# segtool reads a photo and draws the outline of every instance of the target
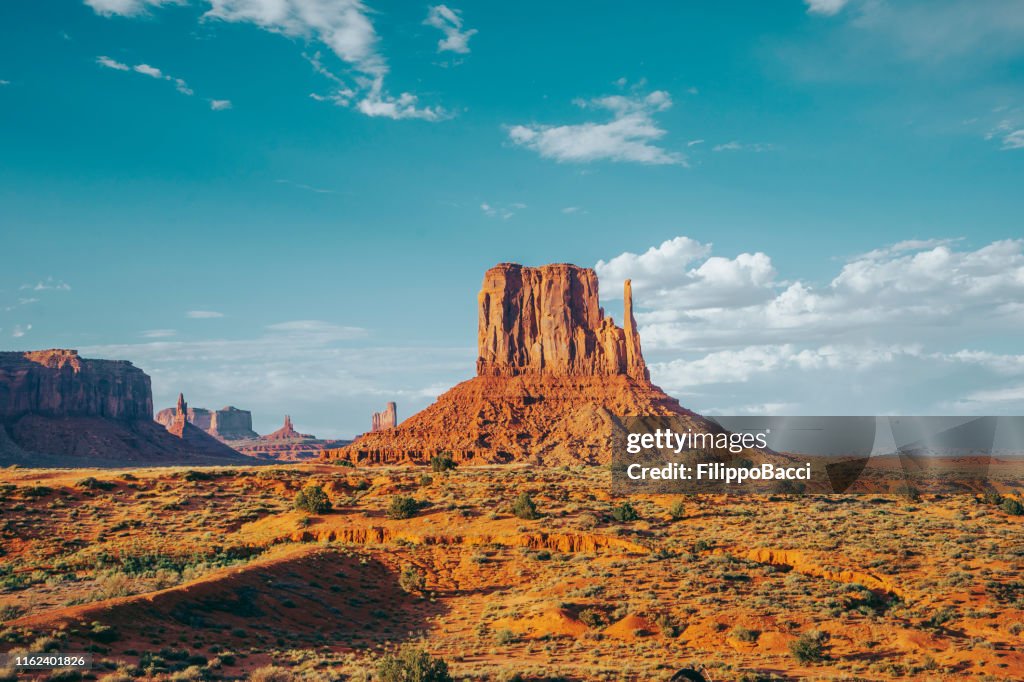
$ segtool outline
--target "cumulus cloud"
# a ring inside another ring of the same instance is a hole
[[[186,317],[190,319],[210,319],[223,318],[224,314],[220,312],[207,310],[191,310],[186,312]]]
[[[173,329],[154,329],[150,330],[146,330],[140,333],[140,337],[153,339],[160,338],[166,338],[175,336],[178,333]]]
[[[862,413],[951,410],[968,393],[998,389],[1006,378],[1024,374],[1024,356],[997,352],[997,347],[1011,344],[1024,321],[1024,240],[1001,240],[974,249],[961,247],[959,240],[916,240],[901,242],[848,258],[826,284],[780,277],[769,255],[761,252],[724,256],[712,255],[712,245],[679,236],[641,253],[627,252],[596,265],[605,299],[620,296],[622,279],[632,278],[640,332],[655,380],[684,395],[697,396],[689,407],[783,402],[805,410],[824,409],[847,415],[855,402]]]
[[[611,121],[558,125],[536,124],[506,126],[511,143],[533,150],[543,157],[562,162],[584,163],[603,160],[663,165],[686,165],[686,158],[681,153],[668,150],[657,144],[667,133],[655,120],[655,115],[672,107],[671,95],[664,91],[656,91],[646,94],[614,95],[587,100],[576,100],[575,104],[582,109],[607,112],[611,115]]]
[[[232,102],[229,100],[214,99],[210,100],[210,104],[211,110],[216,111],[220,111],[227,110],[232,108]]]
[[[16,324],[13,329],[11,336],[14,338],[19,338],[23,337],[32,329],[33,325],[29,324],[24,325]]]
[[[424,24],[441,30],[444,36],[438,43],[438,52],[450,51],[461,54],[466,54],[470,52],[468,45],[469,38],[479,32],[475,29],[463,30],[463,21],[460,10],[452,9],[443,4],[429,7],[428,14]]]

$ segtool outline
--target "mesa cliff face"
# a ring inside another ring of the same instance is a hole
[[[477,376],[448,390],[432,405],[393,428],[365,434],[347,447],[326,452],[325,457],[363,463],[422,462],[443,451],[460,461],[477,463],[527,461],[549,464],[607,462],[623,415],[679,416],[697,426],[705,423],[703,418],[681,407],[678,402],[650,383],[633,314],[631,284],[625,282],[624,326],[618,327],[599,305],[597,276],[593,270],[563,263],[532,268],[515,264],[500,264],[486,272],[478,299],[478,343]]]
[[[624,374],[641,381],[649,380],[649,374],[644,363],[632,310],[630,282],[626,281],[625,328],[617,327],[599,305],[597,276],[593,270],[566,264],[556,264],[533,268],[505,263],[487,270],[478,299],[478,376],[510,376],[533,375],[569,376],[607,376]]]
[[[82,359],[75,350],[52,349],[43,351],[0,352],[0,462],[32,466],[120,466],[132,464],[238,463],[248,461],[245,457],[198,430],[186,438],[174,436],[154,421],[150,377],[128,361]]]
[[[35,414],[50,417],[72,417],[93,416],[124,420],[133,419],[152,419],[153,411],[150,377],[127,361],[95,360],[81,358],[75,350],[51,349],[40,351],[16,352],[0,352],[0,419],[9,420],[28,414]]]

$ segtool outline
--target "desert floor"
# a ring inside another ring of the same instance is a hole
[[[1024,679],[1024,518],[981,496],[710,496],[630,498],[638,520],[617,520],[623,499],[612,498],[607,468],[464,467],[442,474],[426,468],[359,468],[305,464],[268,469],[0,470],[0,651],[94,651],[98,679],[240,679],[254,673],[253,679],[371,679],[380,656],[409,641],[447,661],[455,679],[665,680],[680,667],[702,663],[714,681],[773,679],[865,680]],[[294,509],[295,494],[307,484],[321,485],[334,505],[330,512],[313,515]],[[412,519],[389,518],[388,508],[399,494],[423,503]],[[512,514],[513,502],[524,491],[532,498],[541,517],[527,520]],[[807,644],[803,658],[792,651],[797,641]]]

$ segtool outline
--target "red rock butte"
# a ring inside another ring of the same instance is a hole
[[[533,267],[504,263],[487,270],[478,299],[478,343],[477,376],[450,389],[424,410],[392,428],[365,434],[347,447],[325,452],[325,457],[361,463],[418,463],[444,451],[460,462],[481,463],[524,461],[548,464],[609,462],[615,433],[623,416],[681,416],[695,426],[708,424],[651,383],[633,313],[631,284],[624,282],[624,324],[621,328],[600,308],[596,272],[567,263]]]
[[[0,352],[0,462],[36,466],[119,466],[144,464],[239,463],[249,461],[244,456],[197,429],[182,427],[172,433],[153,421],[153,404],[150,377],[127,361],[85,359],[71,348],[22,352]]]

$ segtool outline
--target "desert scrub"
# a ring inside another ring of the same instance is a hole
[[[442,473],[457,468],[458,464],[454,460],[449,453],[440,453],[431,457],[430,462],[431,469],[436,473]]]
[[[512,506],[512,512],[517,517],[526,520],[534,520],[541,517],[537,509],[536,505],[529,494],[524,491],[517,497]]]
[[[802,634],[797,639],[790,643],[789,647],[792,654],[797,661],[801,663],[811,663],[820,662],[825,659],[825,644],[828,639],[828,634],[818,630],[814,630]]]
[[[396,495],[391,500],[387,512],[387,516],[392,519],[408,519],[414,517],[423,505],[421,502],[411,497]]]
[[[425,572],[412,565],[404,567],[399,577],[399,585],[405,592],[412,593],[421,593],[425,590],[426,582]]]
[[[377,672],[381,682],[451,682],[452,678],[449,672],[447,663],[442,658],[434,658],[424,651],[410,645],[406,645],[401,648],[397,654],[390,654],[384,657],[378,666]]]
[[[640,518],[639,514],[630,502],[625,502],[619,506],[614,508],[611,513],[613,519],[619,522],[629,522],[637,520]]]
[[[323,514],[331,510],[332,505],[327,495],[319,485],[312,484],[305,487],[297,493],[294,502],[295,509],[306,511],[312,514]]]

